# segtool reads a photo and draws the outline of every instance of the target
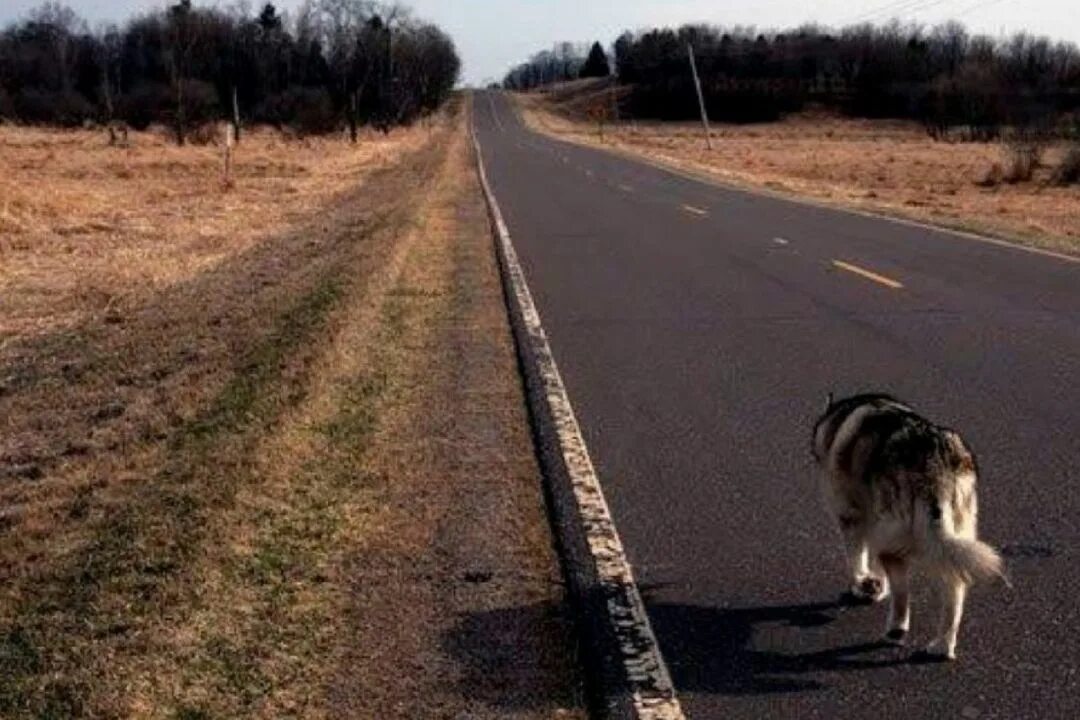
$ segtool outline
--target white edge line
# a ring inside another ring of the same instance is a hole
[[[500,209],[489,183],[475,126],[470,117],[470,131],[476,154],[480,179],[495,226],[511,286],[513,299],[521,313],[537,363],[545,397],[555,421],[560,450],[570,477],[600,581],[607,593],[608,608],[622,652],[621,660],[633,697],[634,711],[640,720],[686,720],[646,611],[642,599],[567,394]],[[629,608],[617,603],[619,596],[629,596]]]

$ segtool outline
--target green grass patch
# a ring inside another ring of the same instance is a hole
[[[123,644],[147,619],[177,611],[190,589],[171,581],[184,571],[203,540],[205,521],[214,510],[228,505],[248,469],[244,461],[244,433],[254,426],[267,426],[304,395],[284,393],[280,381],[286,358],[313,341],[342,292],[338,280],[329,278],[314,288],[278,319],[273,330],[255,347],[205,413],[182,427],[172,441],[167,463],[160,475],[136,488],[124,504],[105,514],[90,543],[35,579],[14,617],[0,629],[0,717],[77,717],[86,713],[78,678],[93,679],[95,664],[105,658],[104,648]],[[261,560],[268,572],[284,561],[268,556]],[[227,654],[223,654],[222,668],[234,668]],[[230,443],[241,445],[225,452]]]
[[[253,419],[252,412],[264,389],[280,376],[281,361],[320,325],[331,307],[342,296],[340,287],[337,282],[327,281],[319,286],[282,317],[277,327],[265,342],[255,349],[245,362],[243,368],[218,396],[209,411],[186,425],[177,441],[182,445],[212,439],[223,432],[233,432]]]
[[[340,638],[337,629],[341,614],[341,584],[329,581],[348,541],[344,536],[346,516],[354,519],[373,503],[381,489],[367,462],[386,404],[392,402],[400,380],[400,370],[394,364],[398,349],[411,328],[420,294],[400,290],[400,286],[387,292],[380,310],[378,330],[369,341],[370,355],[352,377],[342,377],[334,391],[335,407],[330,419],[307,429],[317,437],[318,457],[286,480],[287,486],[274,489],[275,497],[287,492],[288,503],[271,502],[272,509],[259,517],[253,551],[237,558],[233,572],[250,593],[252,611],[246,617],[247,628],[224,655],[216,639],[209,641],[200,654],[214,659],[209,670],[228,691],[209,701],[216,714],[250,712],[256,702],[263,700],[261,676],[250,675],[251,658],[273,658],[277,673],[291,678],[304,678],[305,688],[318,683],[318,671],[325,668]]]

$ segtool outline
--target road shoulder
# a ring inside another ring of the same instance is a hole
[[[549,526],[485,210],[463,124],[455,133],[447,161],[416,230],[400,278],[386,299],[378,365],[386,371],[383,416],[364,472],[375,481],[378,510],[343,567],[350,589],[345,637],[332,692],[336,717],[512,717],[516,718],[583,717],[571,621]]]

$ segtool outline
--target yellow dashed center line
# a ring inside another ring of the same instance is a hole
[[[900,289],[905,286],[900,282],[858,266],[839,260],[833,260],[833,265],[838,268],[842,269],[883,285],[893,289]]]
[[[689,205],[682,205],[682,209],[687,212],[700,216],[704,216],[708,215],[708,211],[704,209]]]

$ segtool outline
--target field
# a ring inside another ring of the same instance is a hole
[[[552,93],[517,95],[525,120],[536,129],[570,141],[613,148],[729,184],[766,189],[824,202],[984,233],[1059,251],[1080,253],[1080,186],[1060,187],[1048,182],[1064,148],[1050,147],[1031,181],[1012,184],[998,181],[987,187],[986,179],[995,175],[994,165],[1009,167],[1001,144],[935,142],[915,122],[847,119],[820,112],[797,115],[776,123],[713,126],[713,151],[706,150],[701,123],[621,122],[606,127],[601,141],[598,125],[586,119],[582,109],[598,99],[595,88],[572,83]]]
[[[239,150],[233,189],[224,190],[222,150],[215,145],[178,148],[166,131],[135,134],[129,148],[109,147],[103,132],[5,127],[0,135],[0,235],[0,249],[6,261],[0,274],[0,332],[22,335],[68,328],[142,295],[180,284],[250,249],[259,239],[280,232],[309,216],[379,167],[384,167],[425,141],[425,132],[414,130],[387,138],[372,134],[354,148],[336,138],[288,139],[271,130],[247,133]]]
[[[232,186],[224,184],[220,146],[173,147],[163,133],[134,134],[130,148],[109,147],[103,133],[0,127],[0,497],[0,717],[233,717],[579,717],[581,703],[557,563],[553,554],[486,217],[465,132],[466,109],[460,99],[438,117],[413,128],[363,136],[355,147],[340,138],[295,139],[264,129],[246,133],[238,148]]]

